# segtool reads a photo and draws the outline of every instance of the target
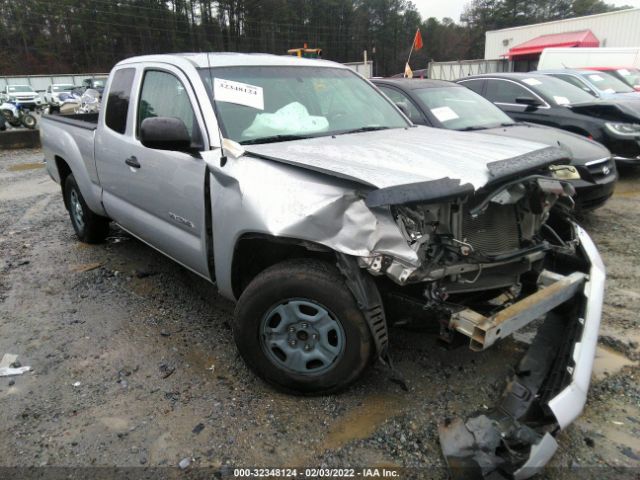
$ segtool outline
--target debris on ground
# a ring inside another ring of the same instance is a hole
[[[175,372],[175,367],[169,365],[165,363],[161,363],[159,367],[160,372],[163,379],[167,378]]]
[[[189,457],[185,457],[180,461],[178,465],[180,469],[184,470],[188,468],[191,464],[193,459]]]
[[[104,264],[101,262],[97,262],[93,263],[90,263],[72,266],[70,269],[71,272],[78,273],[82,273],[90,271],[98,268],[102,266]]]
[[[0,377],[4,377],[21,375],[31,370],[31,366],[21,366],[21,363],[17,361],[17,355],[11,354],[4,354],[2,360],[0,360]]]

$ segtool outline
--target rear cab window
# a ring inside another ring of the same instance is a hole
[[[126,130],[129,107],[132,87],[136,71],[135,68],[123,68],[115,72],[110,86],[105,109],[105,122],[106,126],[117,133],[124,134]]]

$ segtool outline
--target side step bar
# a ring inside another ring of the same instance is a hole
[[[580,272],[576,272],[567,276],[563,276],[547,270],[543,270],[538,279],[539,291],[517,302],[489,317],[483,315],[470,309],[465,309],[455,313],[450,318],[449,327],[471,338],[470,349],[474,351],[483,351],[500,339],[508,336],[557,307],[574,296],[584,284],[588,276]]]

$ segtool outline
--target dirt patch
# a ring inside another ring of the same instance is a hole
[[[234,305],[218,296],[215,288],[115,227],[106,243],[89,247],[76,241],[57,186],[42,168],[23,169],[15,165],[36,164],[42,157],[40,150],[0,152],[0,353],[17,353],[22,364],[32,366],[34,371],[0,383],[0,465],[107,466],[176,466],[182,458],[194,458],[193,465],[220,468],[267,466],[400,466],[438,478],[446,478],[435,425],[446,417],[466,416],[492,407],[526,345],[510,338],[481,353],[440,348],[431,333],[392,329],[391,346],[396,365],[410,384],[405,393],[379,365],[371,368],[362,380],[341,395],[318,397],[294,397],[277,392],[249,372],[238,355],[230,332]],[[590,468],[640,468],[637,439],[640,435],[640,368],[637,364],[640,300],[640,203],[637,198],[640,173],[625,173],[612,200],[604,207],[580,219],[599,246],[609,273],[596,370],[586,409],[580,419],[559,436],[560,447],[545,478],[569,478]]]

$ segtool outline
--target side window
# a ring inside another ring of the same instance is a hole
[[[469,80],[465,81],[461,81],[460,84],[467,88],[468,88],[478,94],[483,95],[483,88],[485,81],[486,80]]]
[[[138,108],[136,131],[138,135],[141,123],[147,118],[154,117],[176,117],[182,120],[190,133],[193,143],[200,143],[201,139],[199,128],[197,124],[196,119],[187,91],[181,81],[172,74],[167,72],[151,70],[145,73],[142,85]]]
[[[502,103],[517,104],[516,98],[521,97],[532,97],[531,93],[521,86],[513,82],[500,80],[488,80],[487,87],[486,97],[493,102]]]
[[[596,96],[596,93],[582,80],[578,78],[571,75],[555,74],[551,76],[553,76],[557,78],[567,82],[583,90],[592,95]]]
[[[381,85],[377,86],[393,103],[402,105],[404,107],[404,111],[411,120],[415,123],[422,121],[422,116],[417,108],[407,96],[402,92],[394,88]]]
[[[127,117],[131,90],[135,73],[135,68],[125,68],[115,72],[109,90],[105,113],[105,121],[107,126],[116,132],[123,134],[126,130]]]

